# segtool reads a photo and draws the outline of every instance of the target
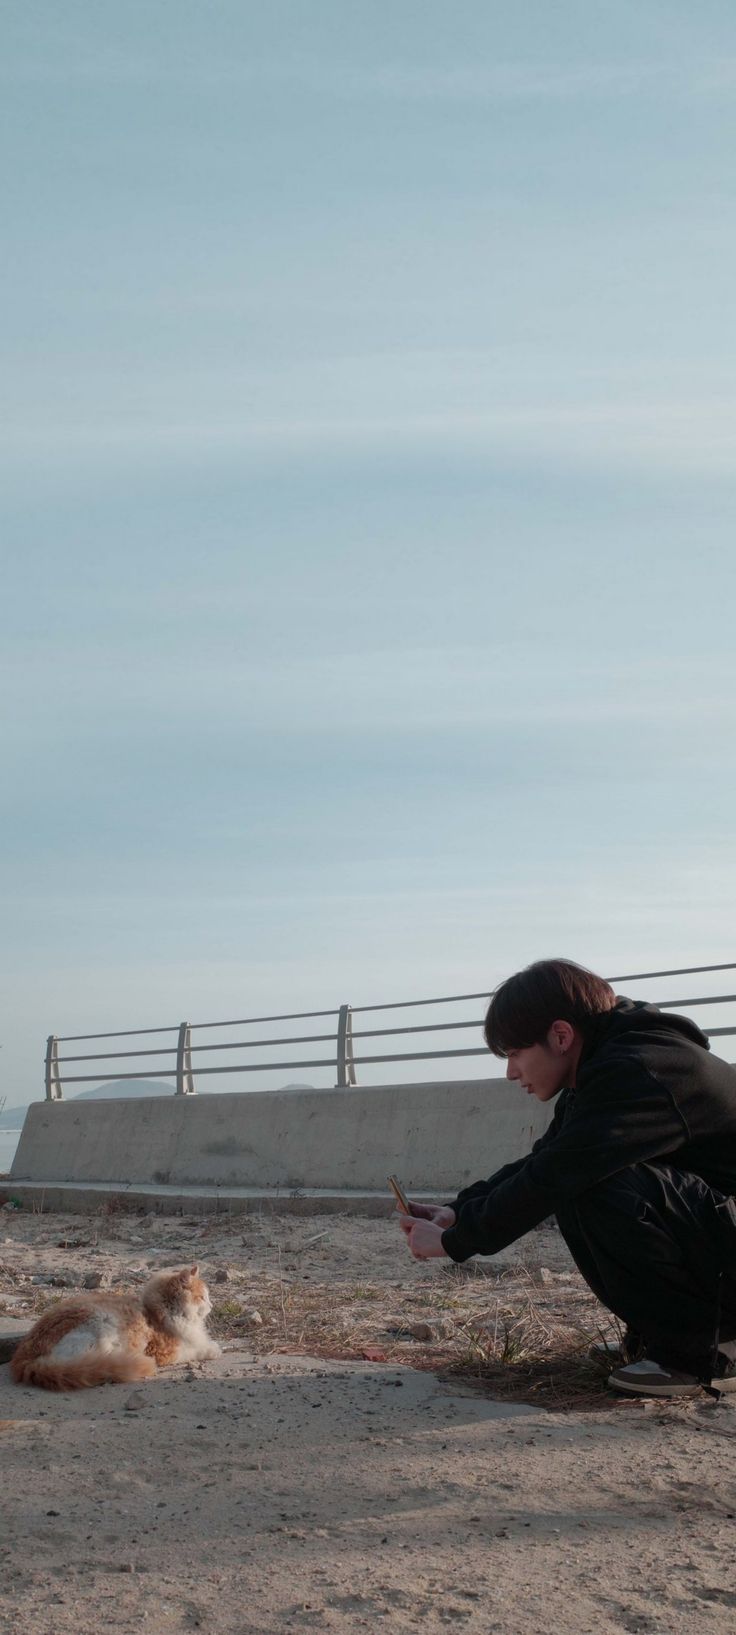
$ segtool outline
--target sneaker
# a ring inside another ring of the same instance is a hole
[[[631,1394],[668,1397],[695,1395],[706,1383],[693,1374],[663,1365],[648,1357],[615,1369],[608,1378],[608,1385],[614,1389]],[[736,1390],[736,1364],[730,1363],[723,1375],[712,1379],[709,1383],[709,1389],[718,1393]]]

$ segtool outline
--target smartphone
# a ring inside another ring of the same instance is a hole
[[[388,1183],[392,1190],[396,1200],[398,1208],[407,1215],[411,1215],[411,1207],[404,1191],[396,1176],[390,1174],[388,1178]]]

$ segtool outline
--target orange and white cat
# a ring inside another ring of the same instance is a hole
[[[220,1348],[207,1332],[205,1324],[212,1302],[196,1265],[183,1271],[161,1271],[151,1278],[139,1295],[97,1293],[66,1298],[43,1315],[20,1343],[11,1360],[11,1374],[17,1383],[35,1385],[51,1390],[65,1391],[107,1383],[139,1381],[155,1374],[157,1369],[171,1364],[208,1360],[220,1355]]]

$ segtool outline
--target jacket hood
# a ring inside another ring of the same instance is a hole
[[[710,1043],[707,1037],[696,1024],[686,1017],[669,1011],[665,1011],[652,1004],[619,997],[613,1009],[595,1018],[585,1030],[585,1042],[581,1058],[581,1063],[602,1046],[633,1033],[676,1034],[706,1049],[710,1049]]]

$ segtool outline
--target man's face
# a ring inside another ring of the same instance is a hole
[[[565,1085],[570,1083],[570,1057],[567,1051],[561,1051],[555,1042],[546,1042],[511,1050],[507,1054],[506,1076],[508,1080],[519,1082],[522,1088],[542,1102],[550,1101]]]

